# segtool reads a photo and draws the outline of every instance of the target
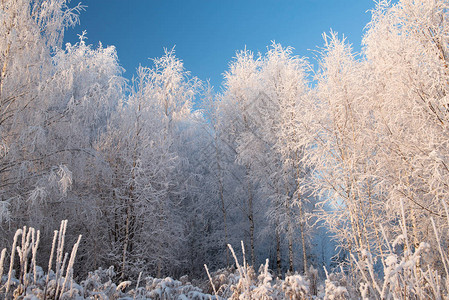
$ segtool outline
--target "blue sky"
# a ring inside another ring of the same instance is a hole
[[[245,47],[255,52],[265,52],[266,48],[273,40],[285,46],[295,47],[295,54],[311,58],[312,64],[314,55],[312,51],[323,44],[321,34],[331,29],[345,35],[356,51],[360,51],[360,45],[364,28],[370,19],[369,10],[376,4],[371,0],[213,0],[85,0],[81,2],[88,7],[80,16],[81,24],[65,33],[65,40],[73,43],[77,41],[77,34],[87,30],[87,43],[97,45],[100,40],[105,45],[112,45],[116,46],[120,63],[126,70],[124,76],[131,79],[140,63],[145,66],[151,65],[150,58],[163,56],[164,48],[175,47],[176,55],[183,60],[186,68],[194,75],[203,80],[209,79],[218,91],[221,84],[224,72],[237,51]],[[72,4],[78,1],[72,0]]]

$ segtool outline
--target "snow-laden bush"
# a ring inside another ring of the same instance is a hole
[[[204,300],[214,298],[210,295],[203,293],[201,289],[190,284],[185,275],[180,282],[169,277],[161,279],[147,276],[145,286],[139,286],[140,276],[138,282],[124,281],[117,284],[112,281],[116,276],[113,266],[107,269],[99,269],[88,273],[87,278],[78,283],[73,280],[73,268],[76,254],[81,236],[72,248],[70,258],[68,253],[64,253],[65,234],[67,227],[67,221],[63,221],[59,231],[55,231],[48,267],[47,273],[40,267],[36,265],[36,258],[39,241],[40,233],[33,228],[25,228],[17,230],[11,249],[10,260],[8,268],[8,273],[2,276],[5,269],[6,249],[2,250],[0,254],[0,299],[27,299],[31,300],[44,299],[53,300],[74,299],[78,300],[85,299],[102,299],[106,300],[123,299],[152,299],[156,300],[171,299],[179,299]]]
[[[361,279],[359,289],[360,294],[363,299],[440,299],[448,296],[448,288],[447,283],[433,266],[426,261],[432,251],[428,243],[422,242],[419,246],[411,250],[405,246],[405,250],[398,251],[390,244],[390,252],[385,258],[381,258],[384,266],[383,277],[376,276],[372,270],[374,263],[371,254],[367,251],[363,251],[359,259],[353,258],[358,271],[358,275]],[[401,235],[395,241],[395,246],[405,243],[405,238]]]
[[[403,203],[401,201],[402,213],[402,222],[400,225],[403,232],[393,241],[389,241],[382,227],[381,227],[385,240],[385,244],[388,249],[384,255],[379,257],[383,266],[383,277],[379,277],[374,271],[374,259],[369,251],[362,249],[358,257],[351,256],[358,272],[357,275],[360,279],[359,291],[362,299],[445,299],[449,297],[449,284],[448,279],[449,275],[447,266],[449,261],[442,249],[440,240],[434,220],[431,218],[434,233],[437,243],[438,250],[432,249],[429,243],[423,242],[416,244],[410,243],[408,236],[407,229],[404,225],[406,222]],[[437,261],[435,253],[439,253],[441,264],[444,266],[438,270],[433,262]],[[441,269],[446,272],[442,274]]]
[[[266,300],[271,299],[273,299],[277,293],[277,291],[272,284],[273,278],[273,277],[268,268],[268,260],[267,258],[265,265],[261,265],[259,269],[259,274],[257,278],[258,282],[258,283],[254,290],[253,289],[253,294],[256,299]]]
[[[325,300],[341,300],[350,299],[348,290],[347,289],[347,285],[348,283],[346,277],[343,272],[339,273],[334,273],[328,274],[327,270],[325,270],[326,275],[325,286],[324,288],[325,292],[322,298]]]
[[[169,299],[185,299],[204,300],[209,299],[210,295],[203,293],[201,289],[192,285],[188,282],[184,282],[172,279],[173,278],[167,277],[162,279],[158,278],[149,277],[146,278],[146,283],[145,287],[138,288],[129,292],[131,294],[135,295],[137,299],[152,299],[156,300]]]
[[[82,285],[85,291],[83,296],[86,298],[91,297],[97,299],[117,299],[125,295],[122,291],[130,282],[121,282],[118,287],[112,280],[116,274],[112,265],[110,268],[105,270],[101,268],[92,272],[89,272],[87,278],[81,282],[81,287]]]
[[[274,279],[273,274],[268,267],[268,258],[265,264],[262,264],[257,273],[246,261],[244,248],[242,243],[243,257],[243,263],[241,266],[238,260],[233,249],[229,246],[231,252],[235,260],[236,265],[236,269],[229,268],[216,271],[210,277],[210,282],[213,286],[212,290],[216,292],[216,296],[223,299],[241,300],[248,299],[276,300],[287,299],[310,299],[313,297],[310,292],[310,281],[306,276],[302,276],[296,273],[287,275],[284,281],[278,278]],[[311,278],[316,279],[316,272],[311,272]]]
[[[78,283],[73,279],[73,265],[81,236],[73,247],[70,255],[64,252],[64,240],[67,222],[63,221],[59,231],[55,231],[47,272],[36,264],[37,249],[39,244],[39,232],[32,228],[24,228],[17,231],[13,241],[9,258],[9,266],[5,248],[0,254],[0,298],[11,299],[77,299],[113,299],[191,300],[222,299],[240,300],[323,299],[327,300],[358,299],[444,299],[448,297],[447,267],[449,263],[440,246],[436,251],[432,251],[430,244],[423,242],[417,246],[409,243],[406,230],[391,243],[384,234],[387,249],[382,256],[373,257],[369,251],[363,250],[351,255],[352,261],[346,262],[353,265],[349,274],[341,267],[339,272],[329,273],[325,269],[326,279],[323,286],[318,284],[317,271],[311,267],[306,275],[294,274],[286,274],[285,279],[275,278],[269,267],[268,259],[257,271],[246,262],[243,248],[243,265],[240,264],[231,246],[230,248],[237,267],[223,269],[210,273],[206,266],[206,271],[209,278],[209,286],[195,286],[190,283],[188,277],[184,276],[177,280],[170,277],[163,278],[145,277],[140,273],[137,282],[130,281],[114,282],[117,277],[113,267],[89,272],[86,278]],[[379,272],[374,271],[375,259],[380,259],[383,269]],[[442,266],[431,264],[439,253]],[[436,228],[434,228],[435,238],[439,240]]]
[[[291,275],[287,276],[282,284],[282,289],[284,292],[287,299],[306,299],[309,294],[309,282],[303,277],[297,274],[293,274],[295,275]]]
[[[16,231],[10,253],[9,270],[7,276],[3,277],[6,249],[2,250],[0,257],[0,294],[5,298],[25,296],[31,294],[36,295],[40,295],[44,298],[63,298],[75,295],[81,296],[84,289],[73,281],[73,268],[77,251],[81,238],[81,234],[73,247],[69,258],[68,252],[64,253],[64,249],[65,235],[67,227],[67,220],[63,220],[59,231],[55,231],[49,260],[48,269],[46,276],[41,268],[36,263],[37,250],[40,242],[40,231],[33,228],[24,227]],[[54,255],[55,256],[54,271],[52,271]],[[21,271],[15,273],[15,267],[17,265],[16,269]]]

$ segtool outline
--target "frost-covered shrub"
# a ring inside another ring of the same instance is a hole
[[[339,300],[350,299],[350,297],[346,286],[347,284],[346,278],[343,273],[337,274],[339,273],[334,273],[328,274],[326,270],[325,291],[323,299],[326,300]]]
[[[345,269],[341,266],[340,271],[329,274],[325,269],[326,279],[324,285],[319,285],[317,271],[311,267],[306,275],[287,274],[285,279],[274,278],[272,271],[268,267],[268,260],[256,271],[243,260],[243,266],[236,260],[236,268],[220,269],[209,276],[209,286],[203,285],[198,287],[191,284],[188,277],[184,276],[177,280],[170,277],[162,278],[146,277],[141,281],[141,273],[137,282],[130,281],[114,282],[117,277],[113,267],[89,272],[86,278],[78,283],[71,277],[78,241],[73,248],[70,260],[67,253],[63,255],[64,236],[67,222],[63,221],[60,231],[56,231],[47,273],[40,267],[34,264],[38,241],[38,233],[33,229],[25,228],[18,230],[11,249],[15,249],[9,260],[13,267],[7,266],[6,251],[0,253],[0,275],[6,270],[6,274],[0,277],[0,297],[7,299],[88,299],[141,299],[164,300],[168,299],[185,300],[227,299],[236,300],[256,299],[260,300],[311,299],[338,300],[347,299],[436,299],[447,298],[448,292],[447,273],[438,273],[438,268],[447,270],[448,261],[441,248],[434,252],[429,243],[422,242],[417,246],[410,245],[405,231],[392,242],[388,242],[385,236],[387,250],[379,258],[384,268],[381,273],[373,271],[375,259],[368,250],[359,251],[357,256],[351,255],[352,268]],[[432,265],[438,252],[440,254],[442,267]]]
[[[118,287],[112,280],[116,274],[112,265],[110,268],[106,269],[99,268],[99,269],[92,272],[89,272],[87,278],[83,281],[81,283],[85,290],[84,297],[96,297],[100,299],[117,299],[125,294],[121,290],[125,286],[122,282]]]
[[[308,299],[313,297],[310,293],[310,281],[307,277],[296,274],[286,276],[285,280],[277,279],[273,281],[273,274],[268,268],[268,259],[265,264],[261,265],[257,274],[252,266],[247,265],[244,258],[242,267],[239,263],[231,247],[230,248],[236,262],[236,269],[223,269],[211,274],[211,281],[219,297],[226,299],[238,300],[249,299],[275,300],[288,299]],[[310,272],[312,280],[316,280],[317,272],[312,267]],[[316,281],[314,284],[317,285]]]
[[[282,284],[282,290],[284,291],[286,299],[306,299],[306,298],[309,293],[309,282],[304,277],[297,274],[293,274],[295,275],[291,275],[287,276]]]
[[[435,251],[432,251],[430,244],[423,242],[416,246],[411,244],[408,239],[406,228],[402,227],[403,234],[399,235],[392,243],[385,238],[387,250],[384,257],[380,257],[383,267],[383,277],[379,279],[373,271],[374,262],[370,252],[362,250],[358,258],[352,257],[358,272],[356,275],[360,278],[359,292],[362,299],[434,299],[447,298],[448,294],[448,286],[447,277],[443,279],[441,275],[432,263],[435,259]],[[439,245],[439,250],[442,263],[446,272],[445,276],[448,276],[446,267],[448,260]],[[438,241],[439,239],[433,220],[431,220],[434,226],[434,232]]]
[[[69,259],[68,252],[64,253],[64,244],[67,225],[67,220],[63,220],[59,231],[55,231],[48,266],[48,271],[46,276],[41,268],[36,263],[37,250],[40,242],[40,231],[33,228],[24,227],[16,231],[11,248],[8,275],[4,278],[2,277],[5,261],[5,257],[6,249],[3,249],[0,256],[0,296],[7,298],[13,297],[18,298],[29,295],[43,295],[43,297],[56,298],[61,298],[70,296],[83,294],[83,288],[73,281],[73,268],[76,255],[81,238],[81,234],[78,238],[77,242],[74,244]],[[55,271],[52,271],[54,255],[55,257]],[[14,268],[21,271],[16,274]]]
[[[240,278],[235,268],[233,266],[228,268],[224,268],[216,271],[211,274],[212,280],[216,291],[217,291],[218,295],[224,298],[230,298],[233,293],[231,288],[237,284]],[[213,290],[210,283],[208,282],[203,289],[209,294],[213,294]]]
[[[268,258],[265,265],[261,265],[259,269],[259,274],[257,278],[257,285],[254,289],[252,293],[253,296],[257,299],[265,300],[272,299],[276,296],[277,292],[275,288],[273,287],[272,282],[273,278],[272,275],[268,269]]]
[[[161,279],[160,278],[146,277],[146,283],[145,287],[141,287],[130,291],[129,294],[135,295],[136,299],[151,299],[155,300],[170,299],[191,299],[198,300],[209,299],[210,295],[203,293],[201,289],[192,285],[184,279],[183,282],[168,277]]]

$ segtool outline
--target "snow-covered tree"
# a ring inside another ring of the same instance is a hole
[[[306,228],[305,206],[309,196],[305,189],[307,171],[302,161],[305,148],[309,147],[308,140],[302,137],[307,136],[303,120],[307,111],[305,98],[309,97],[309,90],[306,79],[308,66],[306,61],[292,54],[292,48],[284,48],[279,44],[273,43],[265,57],[263,66],[261,71],[264,89],[264,94],[268,96],[268,107],[271,107],[266,124],[263,125],[265,140],[270,142],[270,158],[278,154],[278,162],[272,166],[273,171],[269,172],[272,177],[267,182],[275,182],[277,193],[282,191],[280,199],[281,205],[275,205],[272,214],[277,219],[277,223],[286,230],[289,252],[289,270],[293,272],[293,246],[296,223],[299,223],[300,236],[302,252],[302,264],[304,273],[307,273]]]
[[[216,107],[218,119],[217,135],[222,142],[222,149],[228,149],[230,162],[234,161],[243,167],[234,166],[234,171],[226,170],[238,178],[240,187],[247,192],[247,199],[243,198],[242,209],[249,221],[250,254],[259,253],[266,255],[269,248],[274,249],[276,264],[279,273],[281,269],[281,240],[285,234],[288,245],[288,254],[289,268],[292,272],[294,265],[294,247],[298,227],[301,234],[300,240],[301,248],[306,249],[304,204],[308,197],[304,186],[306,171],[305,165],[301,161],[303,157],[303,149],[307,144],[302,137],[301,118],[303,114],[303,98],[308,96],[306,77],[307,64],[304,60],[292,55],[292,50],[273,43],[266,54],[257,58],[248,50],[239,52],[225,75],[225,89]],[[307,253],[302,249],[302,256],[299,260],[307,270]],[[258,228],[254,227],[254,220],[258,220]],[[269,209],[263,211],[264,206]],[[259,249],[252,249],[258,245]]]
[[[249,130],[252,124],[250,107],[258,95],[258,71],[260,60],[254,58],[253,53],[245,49],[244,51],[238,52],[235,60],[231,63],[229,71],[225,73],[225,90],[222,96],[221,104],[219,109],[221,121],[219,126],[226,131],[226,135],[220,135],[231,153],[231,161],[237,161],[239,152],[243,149],[238,150],[238,147],[243,148],[247,138],[251,138]],[[249,241],[249,246],[252,264],[254,265],[256,261],[255,210],[255,188],[250,178],[250,166],[245,162],[241,160],[242,168],[236,168],[237,174],[234,172],[240,190],[239,205],[243,213],[243,217],[247,220],[246,230]]]
[[[105,206],[108,217],[108,227],[111,233],[110,250],[115,255],[112,259],[115,264],[120,264],[122,278],[137,274],[139,269],[145,269],[159,275],[179,267],[182,259],[179,255],[184,241],[184,220],[181,216],[181,205],[186,195],[186,186],[182,184],[183,158],[179,156],[180,134],[184,119],[189,116],[191,102],[198,86],[197,79],[189,77],[189,73],[184,70],[182,62],[170,51],[164,56],[155,60],[152,68],[139,67],[129,97],[118,109],[100,146],[109,164],[112,180],[109,188],[112,192],[112,201]]]
[[[56,1],[2,1],[0,5],[0,34],[1,38],[0,47],[0,114],[1,150],[0,159],[1,195],[2,209],[0,213],[3,221],[11,218],[12,210],[27,198],[30,188],[35,180],[50,171],[41,165],[42,161],[48,153],[42,154],[39,148],[45,143],[44,138],[47,127],[40,112],[46,111],[49,105],[46,99],[48,95],[47,90],[48,84],[54,80],[54,70],[52,62],[52,53],[61,45],[64,29],[77,23],[78,19],[77,13],[83,7],[68,8],[66,0]]]

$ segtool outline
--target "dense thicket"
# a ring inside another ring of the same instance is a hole
[[[62,45],[64,29],[77,23],[81,5],[70,9],[66,0],[13,0],[0,3],[0,246],[8,246],[16,228],[26,225],[41,229],[44,250],[50,248],[53,228],[63,219],[69,219],[73,241],[82,232],[83,237],[78,254],[78,275],[89,269],[114,265],[121,279],[136,278],[141,271],[153,276],[191,274],[203,274],[202,265],[206,262],[213,269],[234,263],[226,244],[238,245],[243,241],[250,264],[257,266],[269,259],[271,269],[280,276],[287,271],[309,272],[309,267],[330,269],[338,265],[350,273],[351,286],[364,296],[381,297],[400,291],[421,297],[449,292],[446,285],[428,283],[448,280],[449,180],[448,130],[449,52],[449,2],[444,0],[424,1],[403,0],[393,5],[384,0],[377,3],[364,37],[362,54],[355,54],[348,43],[332,32],[324,37],[324,43],[314,72],[306,59],[295,56],[292,49],[273,43],[264,54],[256,55],[246,49],[238,52],[225,73],[222,91],[218,93],[188,72],[172,50],[152,61],[149,67],[139,67],[132,81],[124,80],[114,47],[87,45],[82,34],[79,43]],[[191,105],[196,101],[201,108],[194,110]]]

